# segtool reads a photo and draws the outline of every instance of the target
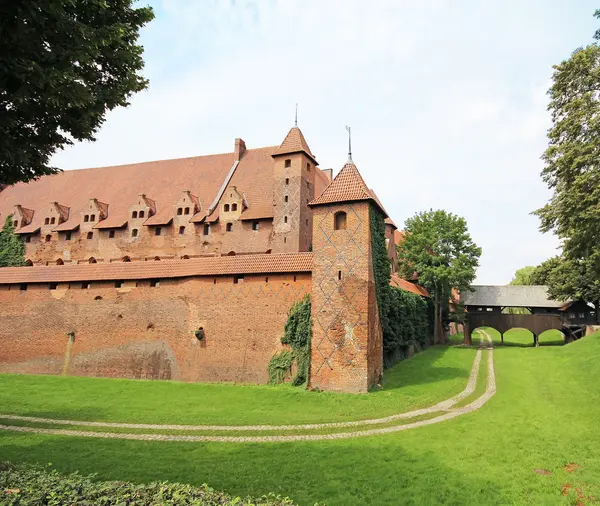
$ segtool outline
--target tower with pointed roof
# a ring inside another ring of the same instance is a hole
[[[315,196],[315,178],[316,168],[318,164],[305,139],[300,128],[294,126],[288,133],[285,139],[272,155],[274,162],[273,200],[273,252],[297,252],[310,251],[312,237],[312,214],[308,204]]]
[[[385,212],[365,183],[354,163],[349,159],[337,176],[319,197],[310,202],[313,214],[313,233],[312,310],[313,332],[311,347],[311,386],[326,390],[353,392],[365,392],[380,379],[383,369],[382,333],[377,305],[371,246],[371,213],[380,213],[385,217]]]

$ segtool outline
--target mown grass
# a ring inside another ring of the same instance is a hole
[[[206,482],[215,488],[237,495],[257,495],[273,492],[289,495],[300,504],[312,504],[316,501],[330,505],[379,504],[578,504],[597,504],[600,497],[600,386],[599,376],[600,337],[595,334],[567,346],[499,347],[494,352],[498,392],[481,410],[443,423],[389,435],[348,440],[296,443],[246,444],[139,442],[7,433],[0,433],[0,458],[14,461],[53,462],[60,471],[97,472],[102,479],[124,479],[142,482],[161,479],[199,484]],[[563,468],[570,462],[579,465],[571,474]],[[45,395],[52,398],[54,390],[46,387]],[[548,470],[551,474],[538,474],[533,470]],[[410,360],[396,366],[402,369],[410,364]],[[419,363],[426,368],[431,366],[424,361]],[[467,351],[458,347],[456,353]]]
[[[356,420],[384,416],[429,406],[463,391],[468,378],[476,351],[434,346],[386,371],[383,386],[368,394],[360,395],[310,392],[287,385],[269,386],[218,384],[196,384],[73,377],[14,375],[0,375],[0,412],[14,414],[65,419],[146,423],[245,425],[250,424],[280,424],[317,423]]]

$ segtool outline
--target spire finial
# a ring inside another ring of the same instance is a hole
[[[298,125],[298,103],[296,103],[295,112],[295,127],[299,126]]]
[[[349,144],[348,153],[348,159],[347,163],[353,163],[352,157],[351,144],[351,127],[350,127],[346,125],[345,127],[348,133],[348,146]]]

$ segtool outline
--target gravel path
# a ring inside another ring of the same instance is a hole
[[[480,330],[482,343],[477,352],[466,388],[461,393],[434,406],[377,419],[317,424],[291,425],[264,425],[244,426],[136,424],[63,420],[0,414],[0,419],[25,421],[50,424],[113,428],[172,430],[264,431],[308,430],[315,429],[341,428],[388,423],[393,421],[412,418],[442,411],[446,413],[430,419],[390,427],[329,434],[246,436],[139,434],[104,432],[92,432],[69,429],[40,428],[5,425],[0,425],[0,430],[29,433],[129,440],[204,442],[235,442],[239,443],[260,442],[315,441],[341,439],[392,433],[439,423],[478,410],[496,393],[496,388],[491,337],[484,331]],[[488,369],[486,391],[482,396],[467,405],[457,408],[452,407],[475,391],[483,347],[488,353]]]

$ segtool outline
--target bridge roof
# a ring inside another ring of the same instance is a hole
[[[557,301],[548,299],[547,287],[542,285],[506,285],[502,286],[494,285],[472,285],[473,292],[465,292],[461,294],[461,301],[467,306],[509,307],[561,308],[567,301]]]

